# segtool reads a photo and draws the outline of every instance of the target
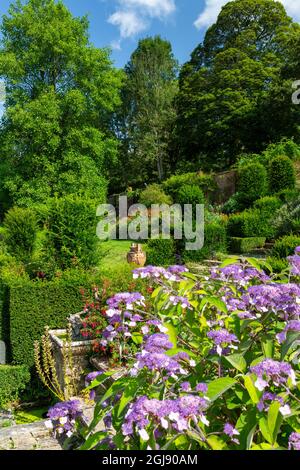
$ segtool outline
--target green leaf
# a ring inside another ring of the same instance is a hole
[[[263,417],[259,419],[259,428],[264,438],[267,441],[271,444],[273,444],[272,434],[268,426],[268,422],[266,418],[264,417]]]
[[[233,258],[229,258],[225,260],[224,260],[220,266],[220,268],[224,268],[230,265],[235,264],[239,261],[239,257],[231,257]]]
[[[117,415],[119,417],[129,402],[133,400],[137,394],[138,390],[141,386],[141,383],[137,380],[135,380],[128,384],[128,385],[125,389],[120,400]]]
[[[168,336],[170,341],[173,345],[173,348],[177,348],[177,331],[175,327],[170,323],[164,323],[163,326],[169,331],[166,333]]]
[[[244,358],[242,354],[235,354],[228,356],[224,357],[225,361],[226,361],[236,369],[241,372],[243,372],[246,370],[247,366],[246,360]]]
[[[266,358],[271,358],[273,357],[274,347],[274,340],[270,339],[266,339],[261,342],[262,348],[263,351]]]
[[[228,448],[227,445],[226,441],[220,437],[215,435],[212,435],[207,438],[207,441],[210,446],[212,450],[218,450],[220,451]]]
[[[90,450],[94,448],[99,442],[100,441],[106,437],[107,437],[107,433],[102,431],[98,431],[100,432],[97,432],[88,437],[84,444],[81,446],[79,450]]]
[[[300,336],[299,332],[290,332],[287,334],[287,338],[286,341],[282,344],[281,355],[281,360],[284,360],[285,356],[287,355],[289,351],[292,347],[294,343],[298,340],[299,340]]]
[[[132,338],[133,342],[137,345],[141,345],[143,342],[143,335],[141,333],[135,332],[133,333],[132,334]]]
[[[278,401],[274,401],[270,406],[268,413],[268,427],[272,437],[272,444],[276,443],[278,432],[279,434],[280,427],[283,421],[283,418],[279,410],[281,406],[281,405]]]
[[[208,391],[206,394],[211,401],[214,401],[224,394],[227,390],[231,389],[237,382],[235,379],[228,377],[223,377],[225,378],[220,378],[213,381],[208,384]]]
[[[85,390],[87,391],[97,387],[98,386],[106,380],[108,379],[116,373],[116,371],[108,371],[110,372],[106,372],[96,377],[92,382]]]
[[[210,296],[206,296],[201,303],[202,306],[209,304],[211,306],[215,307],[220,311],[226,314],[227,313],[228,313],[227,307],[225,303],[217,297]]]
[[[250,376],[246,375],[245,377],[244,375],[244,383],[247,390],[251,399],[254,404],[258,404],[260,400],[261,395],[259,391],[256,389]]]
[[[256,407],[253,408],[246,412],[241,414],[236,424],[236,428],[240,433],[239,439],[240,443],[240,449],[245,449],[249,450],[251,448],[253,439],[257,426],[257,418],[256,413],[257,415]]]

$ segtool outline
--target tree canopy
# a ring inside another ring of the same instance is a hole
[[[61,1],[47,0],[29,0],[25,5],[18,0],[10,8],[8,14],[3,17],[0,56],[0,76],[5,79],[7,96],[5,114],[2,120],[0,137],[1,151],[1,189],[3,198],[22,205],[38,202],[42,202],[55,195],[78,194],[101,200],[106,196],[106,164],[117,157],[117,140],[112,130],[112,114],[120,102],[120,90],[123,73],[113,68],[107,49],[98,49],[89,42],[88,31],[88,22],[86,18],[74,18]]]
[[[299,35],[299,30],[287,15],[282,3],[271,0],[238,0],[227,3],[223,8],[215,24],[208,29],[203,42],[194,51],[189,62],[184,65],[181,71],[179,84],[177,128],[181,159],[188,161],[192,160],[202,168],[226,168],[236,161],[237,154],[261,151],[267,144],[284,136],[294,136],[297,132],[295,116],[299,111],[290,106],[291,82],[292,74],[284,74],[288,46],[293,37]],[[276,112],[276,122],[273,121]]]

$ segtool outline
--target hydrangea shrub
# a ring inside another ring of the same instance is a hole
[[[299,370],[300,346],[300,247],[289,260],[291,268],[287,276],[269,277],[263,270],[262,264],[248,258],[238,264],[231,260],[225,261],[221,267],[212,269],[210,276],[202,277],[189,273],[184,266],[174,266],[167,269],[150,267],[134,270],[134,278],[143,278],[153,290],[151,308],[143,312],[143,299],[137,294],[118,294],[108,301],[107,316],[122,315],[127,311],[143,318],[142,339],[135,357],[128,360],[123,376],[109,385],[97,404],[93,421],[90,426],[79,431],[82,442],[80,449],[159,450],[300,450],[300,375]],[[93,391],[109,381],[113,371],[89,377],[87,390]],[[96,425],[104,419],[105,430],[96,432]],[[113,324],[109,335],[115,335],[116,329]]]

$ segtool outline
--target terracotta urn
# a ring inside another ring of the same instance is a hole
[[[146,261],[146,255],[143,250],[141,245],[133,243],[129,252],[127,255],[127,260],[129,264],[134,264],[138,266],[142,267],[145,265]]]

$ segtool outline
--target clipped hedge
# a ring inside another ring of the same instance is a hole
[[[247,253],[257,248],[261,248],[265,245],[266,239],[265,237],[258,237],[242,238],[238,238],[232,237],[230,240],[230,251],[233,253],[240,254]]]
[[[271,223],[272,219],[269,213],[262,210],[256,209],[251,209],[238,214],[235,214],[229,217],[227,228],[229,237],[234,237],[241,238],[260,237],[273,238],[275,234],[275,229]]]
[[[175,244],[173,239],[165,239],[159,238],[157,239],[153,239],[148,241],[146,249],[147,257],[147,264],[157,266],[166,266],[171,265],[175,263]]]
[[[21,392],[25,390],[27,385],[30,381],[30,374],[28,368],[25,366],[20,366],[0,365],[0,407],[2,407],[9,403],[18,399]]]
[[[128,266],[119,272],[110,269],[110,272],[90,273],[75,270],[64,273],[62,278],[51,281],[32,281],[19,279],[11,281],[4,286],[3,293],[2,323],[5,327],[3,340],[7,342],[9,358],[16,364],[25,364],[30,367],[34,365],[33,345],[35,340],[40,339],[46,325],[53,329],[58,328],[65,328],[69,315],[82,311],[83,305],[82,290],[90,291],[93,286],[105,289],[105,299],[118,291],[140,291],[143,284],[141,281],[134,281],[132,277],[132,269]]]

